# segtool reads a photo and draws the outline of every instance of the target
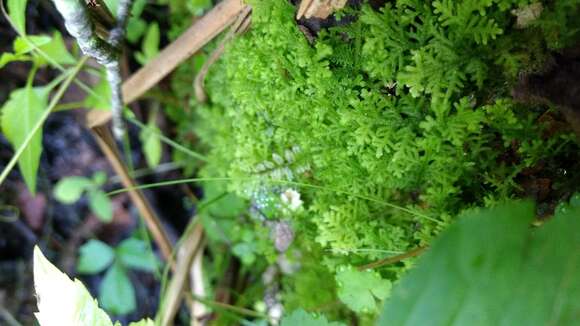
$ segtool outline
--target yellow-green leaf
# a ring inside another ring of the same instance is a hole
[[[25,35],[26,33],[26,8],[28,0],[8,0],[7,4],[8,14],[15,26],[14,26],[20,34]]]
[[[41,326],[58,326],[67,325],[90,326],[114,326],[107,314],[98,307],[97,301],[93,299],[82,283],[78,280],[72,280],[66,275],[60,271],[44,256],[39,248],[35,246],[34,253],[34,280],[36,293],[38,301],[38,312],[34,313]]]
[[[26,88],[18,89],[12,92],[9,99],[0,110],[2,131],[8,140],[15,149],[19,148],[24,142],[28,134],[41,117],[47,106],[48,98],[48,89],[41,87],[34,88],[28,87]],[[42,130],[40,129],[34,135],[32,139],[20,157],[18,162],[20,170],[29,190],[33,195],[36,191],[36,176],[39,164],[42,148]]]

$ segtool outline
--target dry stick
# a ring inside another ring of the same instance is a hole
[[[134,101],[156,84],[182,62],[200,49],[230,24],[244,7],[240,0],[225,0],[213,9],[205,16],[199,20],[193,25],[179,38],[161,52],[158,57],[139,70],[125,82],[122,89],[123,93],[124,102],[128,104]],[[91,125],[98,125],[106,123],[111,119],[111,113],[106,111],[98,110],[90,111],[91,119],[90,117]]]
[[[204,16],[198,20],[186,31],[181,36],[160,52],[156,58],[149,62],[127,80],[123,85],[122,90],[124,103],[128,104],[134,101],[140,97],[164,78],[180,64],[198,51],[216,36],[234,22],[245,6],[241,0],[224,0]],[[102,110],[94,110],[89,113],[89,119],[90,127],[107,123],[111,118],[111,112]]]
[[[190,223],[196,223],[192,228],[188,227],[178,250],[177,266],[170,282],[168,286],[167,291],[162,301],[163,305],[161,311],[161,326],[171,325],[180,305],[184,290],[187,284],[190,267],[203,241],[203,228],[195,216]]]
[[[190,268],[190,284],[191,290],[194,296],[203,298],[206,297],[205,289],[203,279],[203,259],[205,244],[204,240],[196,252]],[[209,311],[206,305],[196,300],[191,300],[191,326],[199,326],[203,325],[202,319]]]
[[[300,19],[303,17],[307,19],[314,17],[324,19],[331,15],[335,10],[343,8],[347,2],[346,0],[302,0],[300,4],[299,8],[297,12],[296,19]]]
[[[404,260],[408,258],[415,257],[423,253],[429,247],[418,247],[414,249],[402,254],[395,256],[388,257],[372,263],[365,265],[359,266],[357,270],[363,270],[372,269],[380,267],[398,262]]]
[[[171,258],[172,250],[172,246],[163,228],[159,219],[144,196],[142,192],[138,191],[130,191],[129,195],[139,212],[143,217],[148,228],[151,231],[153,238],[159,247],[164,258],[174,270],[174,263]],[[131,186],[135,188],[136,184],[130,176],[128,171],[121,159],[115,140],[112,135],[109,128],[105,125],[102,125],[91,128],[94,134],[99,146],[111,164],[117,175],[119,175],[124,186]]]
[[[190,57],[220,33],[236,19],[245,6],[241,0],[224,0],[199,20],[176,40],[167,47],[153,60],[125,82],[123,89],[126,102],[131,102],[142,95],[166,76],[182,62]]]
[[[230,30],[225,37],[221,40],[219,44],[201,68],[194,81],[194,85],[195,95],[198,101],[202,103],[206,102],[208,98],[204,90],[204,80],[210,68],[219,58],[225,50],[225,46],[237,35],[244,33],[249,28],[251,21],[250,16],[251,10],[251,6],[246,6],[239,15],[237,19],[232,26]]]

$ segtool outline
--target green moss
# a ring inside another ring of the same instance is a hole
[[[560,153],[578,149],[567,134],[557,134],[547,139],[542,136],[543,126],[535,121],[546,108],[517,105],[510,100],[509,90],[519,71],[539,68],[553,39],[545,39],[546,35],[560,34],[557,44],[568,43],[575,34],[567,29],[574,23],[567,17],[561,24],[549,17],[560,17],[568,9],[564,4],[545,8],[546,19],[540,19],[526,30],[515,29],[511,10],[530,3],[526,1],[493,0],[435,1],[402,0],[390,2],[380,12],[365,6],[358,12],[357,21],[347,26],[321,32],[314,45],[310,45],[296,26],[293,7],[283,0],[275,1],[251,1],[254,8],[252,28],[248,34],[235,41],[218,64],[214,66],[206,83],[211,99],[211,106],[197,106],[194,129],[208,151],[211,161],[201,173],[205,176],[230,176],[229,189],[255,202],[262,193],[277,194],[286,187],[270,180],[281,179],[315,186],[298,188],[304,201],[304,211],[292,218],[301,240],[295,244],[295,249],[315,250],[329,271],[341,264],[360,264],[384,257],[384,253],[372,249],[403,252],[420,244],[425,244],[448,225],[452,216],[474,205],[490,205],[518,194],[519,187],[515,179],[522,170],[543,161],[553,160]],[[396,278],[403,266],[382,270],[383,277]],[[309,284],[310,275],[297,277],[297,284]],[[516,160],[506,160],[504,153],[515,150]],[[294,290],[302,296],[306,287],[295,284]],[[192,123],[185,121],[181,125],[191,129]],[[564,1],[571,6],[575,1]]]

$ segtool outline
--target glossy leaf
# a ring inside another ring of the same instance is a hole
[[[29,133],[41,117],[47,106],[48,98],[48,89],[41,87],[32,88],[28,87],[26,88],[18,89],[12,92],[9,99],[0,110],[2,131],[8,140],[15,149],[19,148],[23,144]],[[33,195],[36,191],[36,176],[42,150],[42,131],[41,129],[36,132],[24,151],[18,161],[19,167],[28,188]]]
[[[577,321],[580,308],[580,278],[577,274],[580,269],[580,207],[565,204],[563,211],[540,227],[535,229],[529,226],[534,216],[534,207],[530,203],[514,202],[491,209],[468,212],[434,242],[432,248],[420,261],[417,267],[413,270],[394,288],[392,298],[387,302],[379,324],[384,325],[572,325]]]
[[[79,273],[90,274],[95,274],[101,272],[111,264],[115,257],[115,253],[111,247],[101,241],[92,239],[79,248],[80,256],[77,265],[77,269]]]
[[[79,200],[85,190],[93,186],[93,183],[88,179],[84,177],[76,176],[70,176],[72,177],[67,177],[59,181],[56,185],[54,191],[54,195],[57,200],[63,203],[67,204],[71,204]]]
[[[105,312],[99,308],[97,301],[92,298],[87,290],[79,280],[72,280],[66,275],[57,269],[42,253],[38,247],[34,248],[34,277],[35,289],[38,300],[38,312],[34,313],[41,326],[79,325],[112,326],[113,324]]]
[[[102,305],[106,310],[116,315],[122,315],[127,314],[135,310],[136,306],[136,300],[133,286],[125,270],[121,264],[115,263],[107,272],[101,284],[99,297]]]
[[[159,265],[159,261],[144,241],[133,238],[126,239],[117,247],[116,252],[121,262],[127,267],[152,272],[156,270]]]
[[[100,219],[104,222],[110,222],[113,216],[112,205],[111,201],[107,195],[101,190],[96,189],[88,192],[89,206],[92,212]]]

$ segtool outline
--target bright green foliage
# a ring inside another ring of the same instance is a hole
[[[504,0],[427,1],[413,0],[388,1],[380,11],[366,5],[348,12],[357,18],[347,25],[321,31],[311,45],[295,24],[295,8],[284,0],[262,1],[253,1],[252,30],[234,41],[210,72],[206,84],[211,101],[209,105],[194,104],[194,114],[180,108],[171,113],[182,135],[188,135],[193,129],[203,142],[197,149],[208,151],[209,162],[199,174],[206,177],[231,177],[227,190],[249,200],[253,209],[250,216],[257,225],[263,225],[264,220],[290,219],[298,237],[289,252],[299,251],[305,261],[314,257],[333,274],[343,265],[357,266],[384,257],[383,251],[403,252],[418,245],[426,245],[450,224],[452,217],[473,206],[490,206],[522,194],[519,177],[524,169],[536,166],[541,162],[556,162],[562,153],[577,153],[578,145],[569,134],[558,132],[548,137],[543,133],[546,126],[538,119],[547,107],[517,104],[512,100],[511,89],[521,72],[537,71],[548,58],[548,33],[552,24],[571,33],[575,20],[531,21],[527,29],[516,29],[513,10],[528,5],[532,1]],[[258,244],[268,239],[247,223],[233,224],[237,234],[229,238],[239,257],[252,253],[257,263],[262,256],[272,261],[272,252],[249,244],[242,236],[245,230],[257,233]],[[287,186],[273,180],[295,182],[303,203],[303,211],[289,214],[274,201]],[[173,80],[175,96],[189,97],[192,67],[180,67]],[[413,262],[406,262],[379,269],[381,279],[395,281]],[[544,14],[568,17],[566,5],[545,5]],[[329,298],[336,287],[323,286]],[[313,280],[300,272],[301,281]],[[372,300],[385,297],[370,293]],[[575,1],[562,1],[571,7]]]
[[[10,18],[15,26],[14,26],[20,34],[25,35],[26,33],[26,9],[28,0],[7,0],[7,10]]]
[[[83,193],[86,193],[89,201],[89,207],[96,216],[104,222],[110,222],[113,217],[113,211],[111,201],[105,192],[101,188],[106,181],[106,175],[100,171],[94,174],[92,179],[79,176],[73,176],[62,179],[56,185],[54,191],[55,198],[65,204],[71,204],[79,200]]]
[[[358,313],[374,313],[378,310],[377,301],[382,302],[390,292],[391,286],[391,282],[383,279],[376,272],[370,271],[359,271],[352,268],[339,268],[336,275],[336,279],[338,286],[338,296],[349,308]]]
[[[130,238],[121,242],[115,249],[102,242],[97,240],[90,240],[80,248],[80,255],[77,267],[78,272],[84,274],[96,274],[107,270],[101,284],[99,295],[99,299],[104,308],[111,313],[118,315],[126,314],[135,310],[136,306],[135,291],[128,275],[128,269],[134,269],[149,272],[155,272],[159,266],[159,260],[151,251],[144,241],[134,238]]]
[[[214,106],[200,109],[196,131],[211,147],[212,166],[206,169],[206,175],[234,177],[231,188],[254,200],[265,189],[277,190],[267,184],[269,179],[284,179],[318,185],[344,192],[301,189],[305,202],[307,221],[316,227],[315,238],[322,246],[345,251],[364,248],[404,251],[414,242],[424,243],[445,226],[450,217],[467,207],[512,196],[516,189],[513,179],[523,168],[556,154],[557,138],[541,141],[541,126],[531,123],[538,117],[535,111],[515,105],[506,95],[502,80],[513,80],[519,68],[528,63],[531,55],[511,45],[523,32],[502,30],[512,18],[510,11],[519,1],[437,1],[432,6],[422,1],[401,1],[387,5],[380,13],[364,6],[358,21],[348,26],[322,32],[312,47],[296,27],[291,6],[282,1],[258,1],[254,3],[253,27],[249,34],[236,42],[213,71],[207,83]],[[501,155],[514,141],[521,144],[518,164],[501,162]],[[384,201],[420,211],[430,219],[385,206]],[[274,160],[295,148],[292,162]],[[369,252],[359,255],[370,259],[380,258],[380,254]],[[354,198],[349,193],[373,199]],[[256,178],[252,183],[246,179],[250,176]],[[529,147],[535,141],[539,147]]]
[[[580,308],[580,278],[576,275],[580,268],[580,238],[577,233],[580,226],[580,206],[568,205],[565,213],[558,214],[545,224],[536,229],[530,229],[529,224],[534,217],[533,204],[511,202],[492,209],[471,211],[466,213],[438,239],[434,241],[433,246],[414,269],[396,286],[381,318],[380,325],[545,325],[572,325],[577,319]]]
[[[17,37],[15,40],[13,45],[14,53],[6,52],[0,56],[0,68],[13,61],[34,61],[37,65],[42,66],[46,65],[48,62],[45,57],[34,53],[31,57],[30,53],[35,49],[42,51],[45,56],[53,63],[64,65],[71,65],[76,63],[76,60],[67,49],[61,34],[59,32],[55,32],[52,37],[41,35],[31,35],[24,37]]]
[[[297,325],[306,326],[340,326],[345,324],[334,322],[329,322],[325,316],[314,316],[301,309],[293,311],[290,315],[284,317],[281,321],[281,326],[293,326]]]
[[[2,132],[14,148],[16,149],[23,145],[30,131],[42,116],[44,111],[48,105],[48,95],[49,89],[45,87],[35,87],[27,86],[26,88],[14,90],[11,94],[9,99],[0,110],[0,118]],[[38,170],[42,148],[42,130],[38,130],[33,136],[18,161],[20,171],[30,192],[33,194],[36,192],[36,175]]]
[[[150,24],[143,40],[142,47],[142,52],[137,52],[135,55],[136,60],[143,65],[144,65],[158,54],[159,50],[160,34],[159,25],[155,22]]]

